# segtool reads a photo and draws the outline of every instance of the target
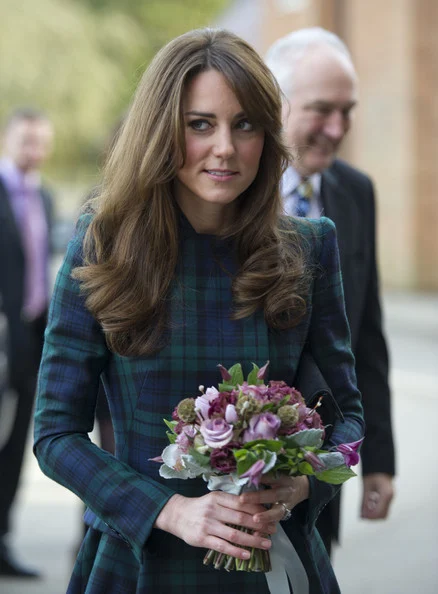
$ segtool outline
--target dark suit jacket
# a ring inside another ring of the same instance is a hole
[[[23,365],[27,356],[26,350],[28,342],[26,335],[26,328],[22,320],[21,314],[24,296],[25,260],[20,232],[15,220],[6,189],[0,177],[0,298],[1,306],[7,318],[9,331],[9,348],[10,362],[12,366],[14,361],[20,361]],[[52,224],[52,202],[51,195],[46,189],[42,189],[41,194],[44,206],[49,232],[49,238]]]
[[[361,450],[361,455],[363,474],[379,472],[395,475],[395,460],[390,411],[390,392],[388,382],[388,354],[383,332],[376,261],[375,214],[375,201],[373,184],[370,178],[341,160],[337,160],[322,174],[321,197],[324,210],[323,215],[333,220],[336,225],[342,270],[347,316],[350,324],[352,347],[356,360],[356,370],[358,387],[362,394],[366,427],[366,437]],[[339,498],[330,503],[327,510],[332,516],[333,535],[337,537],[339,521]]]

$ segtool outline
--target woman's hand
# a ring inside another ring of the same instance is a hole
[[[271,541],[263,535],[276,532],[275,519],[270,518],[254,520],[265,511],[261,503],[244,502],[239,496],[218,491],[214,491],[200,498],[187,498],[177,494],[173,496],[163,508],[156,521],[155,527],[162,529],[175,535],[191,545],[213,550],[242,559],[248,559],[250,554],[240,546],[267,549],[271,548]],[[241,526],[256,531],[256,534],[248,534],[230,526],[231,525]]]
[[[268,504],[271,506],[269,510],[264,509],[254,515],[254,520],[259,526],[274,522],[278,522],[282,520],[285,514],[286,509],[291,510],[298,504],[308,498],[309,494],[309,481],[307,476],[292,477],[284,476],[274,477],[268,474],[263,476],[261,483],[271,488],[243,493],[240,497],[241,503],[256,505],[263,505]]]

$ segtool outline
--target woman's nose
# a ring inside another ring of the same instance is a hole
[[[216,133],[214,139],[213,153],[216,156],[223,159],[229,159],[235,152],[235,148],[232,133],[232,131],[228,129],[219,129]]]

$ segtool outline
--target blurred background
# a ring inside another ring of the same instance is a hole
[[[397,491],[390,518],[384,522],[367,522],[359,520],[360,481],[347,483],[343,500],[342,547],[336,550],[334,562],[343,593],[407,594],[413,591],[429,594],[438,592],[438,510],[435,493],[438,486],[433,434],[423,426],[438,415],[438,200],[436,196],[438,140],[438,2],[430,0],[214,0],[1,0],[1,15],[5,24],[0,37],[0,122],[14,107],[31,105],[42,108],[55,123],[55,150],[43,173],[56,196],[58,254],[52,265],[55,274],[73,223],[86,194],[97,183],[106,142],[129,101],[141,75],[154,53],[171,38],[197,26],[225,26],[248,40],[262,55],[274,40],[300,27],[319,25],[337,33],[349,46],[359,75],[360,102],[352,129],[344,143],[341,156],[373,177],[378,193],[378,242],[385,322],[392,359],[393,416],[398,462]],[[65,591],[80,531],[81,505],[73,495],[44,477],[33,460],[30,445],[16,515],[14,537],[17,551],[45,571],[45,579],[37,583],[0,579],[0,594],[61,594]]]

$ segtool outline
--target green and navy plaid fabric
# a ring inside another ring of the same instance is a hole
[[[174,407],[183,397],[198,396],[198,385],[211,386],[219,383],[218,362],[227,367],[239,361],[248,372],[253,361],[260,365],[270,360],[270,378],[284,380],[292,385],[302,349],[307,342],[344,415],[345,423],[337,423],[331,438],[333,443],[349,442],[359,439],[363,433],[362,409],[355,381],[353,356],[350,349],[334,225],[327,218],[316,221],[293,221],[308,245],[309,258],[319,266],[308,299],[310,304],[307,315],[297,327],[288,331],[274,332],[267,328],[262,313],[237,321],[232,320],[231,277],[237,266],[231,244],[208,235],[197,234],[183,216],[180,228],[180,256],[170,301],[171,322],[166,346],[152,357],[122,357],[109,352],[100,326],[86,308],[77,282],[71,278],[71,270],[82,263],[82,242],[89,216],[80,220],[76,236],[71,241],[57,278],[51,304],[39,380],[35,420],[35,453],[43,472],[78,495],[87,505],[86,521],[90,526],[78,556],[68,590],[68,594],[180,594],[185,593],[268,594],[264,574],[217,571],[201,564],[205,551],[188,545],[178,538],[153,528],[156,516],[174,493],[195,497],[208,493],[203,480],[164,480],[158,475],[159,465],[148,460],[160,455],[167,442],[163,418],[169,418]],[[312,594],[339,592],[328,557],[313,525],[320,510],[334,494],[335,488],[312,481],[310,499],[296,508],[292,518],[283,525],[307,569]],[[104,382],[115,430],[117,453],[113,456],[91,443],[87,434],[92,431],[100,375]]]

